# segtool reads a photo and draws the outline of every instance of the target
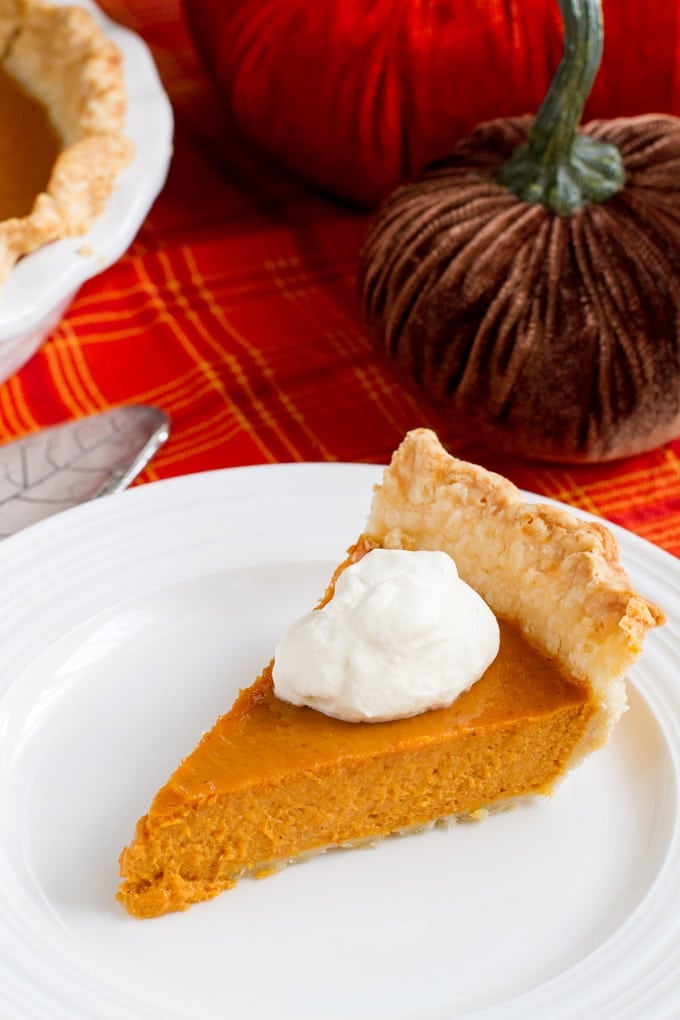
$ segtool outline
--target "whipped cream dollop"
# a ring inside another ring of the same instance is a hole
[[[322,608],[305,615],[288,629],[276,646],[273,676],[275,695],[296,705],[305,705],[337,718],[353,722],[376,722],[411,716],[427,710],[447,706],[479,679],[499,652],[499,628],[496,618],[479,594],[460,578],[454,560],[444,552],[375,549],[340,573],[332,599]]]

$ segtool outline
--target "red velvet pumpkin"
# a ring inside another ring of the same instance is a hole
[[[186,0],[186,13],[202,56],[244,134],[314,183],[334,193],[363,204],[375,204],[400,181],[445,155],[482,120],[536,111],[561,56],[561,22],[553,0],[325,0]],[[602,0],[608,38],[603,63],[585,113],[586,118],[661,112],[680,114],[680,2],[674,0]]]

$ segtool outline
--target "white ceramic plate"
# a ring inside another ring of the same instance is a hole
[[[563,783],[554,798],[473,824],[387,841],[376,849],[329,853],[262,881],[244,880],[236,889],[186,912],[144,922],[134,921],[116,904],[117,857],[158,786],[269,657],[282,627],[317,600],[342,552],[363,527],[377,468],[326,464],[235,469],[155,483],[56,516],[0,544],[0,1016],[18,1020],[114,1020],[252,1018],[426,1020],[467,1017],[512,1019],[676,1017],[680,998],[680,866],[677,783],[680,772],[679,602],[680,570],[677,560],[618,529],[625,564],[640,590],[669,610],[668,625],[653,634],[631,679],[630,707],[610,743]]]
[[[54,242],[21,259],[9,274],[0,294],[0,381],[22,366],[57,324],[81,285],[116,261],[129,247],[165,181],[172,153],[173,118],[170,103],[164,91],[149,50],[140,37],[108,19],[91,0],[52,0],[63,5],[67,2],[85,7],[99,21],[107,35],[118,47],[122,55],[128,102],[125,133],[135,145],[135,156],[119,175],[105,209],[86,234]]]

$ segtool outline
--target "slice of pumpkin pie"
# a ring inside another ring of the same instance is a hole
[[[408,433],[375,491],[366,528],[335,575],[319,607],[284,636],[273,661],[206,735],[160,790],[121,857],[120,902],[136,917],[156,916],[213,897],[247,875],[262,877],[301,856],[419,828],[443,818],[472,816],[550,791],[586,754],[603,745],[626,705],[625,675],[640,652],[646,631],[663,622],[663,612],[634,591],[620,563],[615,539],[602,525],[582,522],[558,507],[529,504],[508,480],[448,455],[430,430]]]

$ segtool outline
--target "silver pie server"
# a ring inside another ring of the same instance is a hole
[[[47,517],[86,501],[122,490],[130,484],[169,436],[170,424],[167,415],[155,407],[144,405],[128,405],[44,429],[0,447],[0,538],[4,538]]]

